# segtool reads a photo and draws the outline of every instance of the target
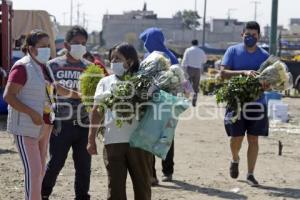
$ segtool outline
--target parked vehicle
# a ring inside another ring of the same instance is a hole
[[[3,98],[3,93],[6,83],[7,74],[8,74],[13,63],[25,55],[21,51],[21,47],[27,33],[34,29],[41,29],[45,31],[49,34],[50,38],[50,45],[52,50],[51,54],[52,58],[56,56],[55,39],[55,29],[54,25],[48,12],[40,10],[13,10],[13,5],[12,1],[6,0],[2,0],[0,6],[0,46],[1,44],[0,53],[0,114],[7,114],[7,105]]]

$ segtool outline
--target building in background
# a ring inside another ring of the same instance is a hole
[[[300,18],[291,18],[290,20],[289,29],[292,34],[300,34]]]
[[[170,47],[179,50],[183,54],[184,49],[189,46],[192,39],[197,39],[201,42],[203,31],[201,30],[193,30],[185,28],[182,19],[178,17],[166,18],[158,18],[156,14],[152,11],[147,10],[145,5],[143,10],[129,11],[122,14],[108,14],[104,15],[102,24],[101,45],[105,48],[109,48],[120,42],[125,41],[134,45],[139,51],[143,51],[143,43],[139,39],[139,34],[149,27],[157,27],[162,29],[166,39],[166,45]],[[206,46],[216,48],[227,48],[228,46],[241,41],[241,33],[244,23],[234,19],[213,19],[206,26]]]

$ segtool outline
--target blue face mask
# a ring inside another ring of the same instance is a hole
[[[257,42],[257,38],[255,38],[255,37],[251,35],[248,35],[244,37],[244,43],[246,46],[252,48],[250,47],[254,47]]]

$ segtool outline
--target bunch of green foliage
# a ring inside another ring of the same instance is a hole
[[[205,79],[200,81],[200,91],[202,91],[203,95],[211,95],[215,93],[217,89],[218,89],[223,85],[223,81],[219,79]]]
[[[237,76],[236,77],[232,77],[229,81],[216,91],[216,99],[217,103],[226,103],[226,107],[231,110],[237,111],[239,107],[243,106],[245,103],[254,101],[260,98],[264,91],[262,88],[258,78],[253,77]]]
[[[149,101],[151,97],[149,97],[147,93],[150,86],[151,86],[152,82],[151,78],[143,75],[126,75],[123,77],[124,81],[117,83],[114,87],[112,91],[112,95],[106,98],[103,103],[108,107],[106,108],[113,110],[116,114],[117,117],[116,124],[117,127],[121,128],[124,122],[131,124],[134,118],[139,119],[140,120],[145,111],[146,107],[140,104]]]
[[[90,64],[83,73],[80,77],[80,87],[81,97],[82,101],[86,107],[87,111],[91,111],[90,110],[94,101],[94,96],[96,89],[97,85],[101,79],[102,78],[105,76],[104,73],[104,71],[98,66],[94,64]]]

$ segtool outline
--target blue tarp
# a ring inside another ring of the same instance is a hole
[[[177,117],[183,112],[190,106],[190,102],[186,98],[174,96],[168,93],[161,90],[148,107],[136,130],[132,134],[130,140],[130,146],[143,149],[163,159],[165,159],[174,138],[175,130],[178,121]]]

